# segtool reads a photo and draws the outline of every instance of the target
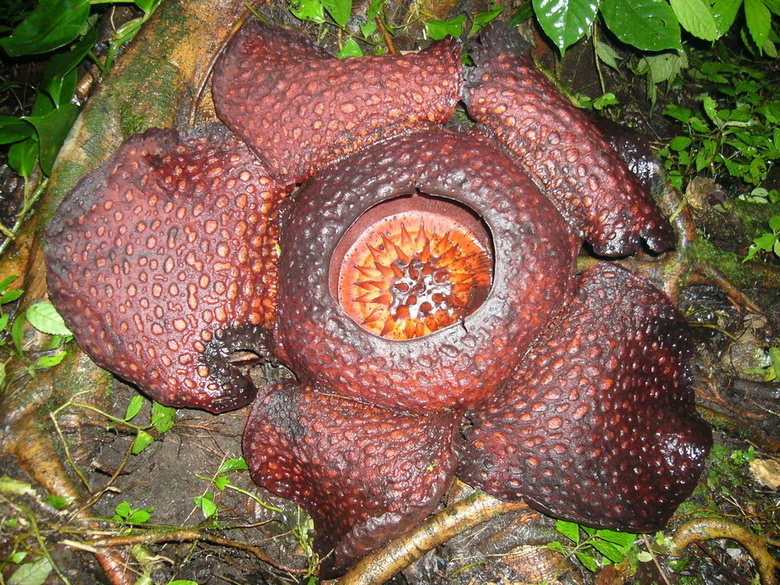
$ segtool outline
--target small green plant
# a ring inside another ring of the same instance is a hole
[[[164,406],[156,402],[152,401],[150,422],[148,426],[144,427],[136,427],[137,433],[132,449],[133,455],[138,454],[145,450],[148,446],[154,442],[155,438],[149,431],[153,428],[160,436],[172,428],[175,422],[176,409],[171,407]],[[146,400],[143,396],[139,395],[133,397],[128,405],[123,422],[128,423],[138,415],[142,408]]]
[[[587,569],[594,572],[603,566],[615,563],[630,562],[634,567],[637,561],[650,561],[649,553],[645,551],[640,551],[636,545],[637,535],[605,529],[596,529],[579,525],[573,522],[558,520],[556,524],[556,531],[567,539],[566,543],[555,541],[548,544],[548,548],[563,555],[567,558],[575,558]]]
[[[72,335],[51,302],[41,302],[33,304],[25,311],[17,312],[12,320],[12,313],[7,311],[8,306],[19,300],[24,293],[23,289],[11,289],[10,286],[18,279],[18,275],[12,275],[0,281],[0,393],[5,389],[12,371],[13,375],[34,377],[37,371],[55,366],[66,357],[65,343],[71,339]],[[25,332],[28,324],[38,331],[49,336],[42,346],[37,347],[33,353],[25,345]]]
[[[249,497],[262,507],[274,512],[282,513],[282,510],[271,505],[264,501],[256,495],[250,492],[232,484],[228,475],[231,472],[248,470],[248,466],[245,460],[241,457],[237,458],[233,458],[223,461],[216,473],[211,477],[196,475],[198,479],[207,481],[214,485],[220,492],[227,490],[231,490]],[[215,494],[210,491],[206,491],[200,496],[193,498],[194,505],[200,509],[206,519],[215,517],[215,523],[218,511],[218,507],[214,500]]]
[[[137,509],[132,507],[127,501],[123,501],[115,507],[115,511],[114,515],[110,520],[124,524],[133,524],[131,525],[143,524],[149,521],[153,508],[151,507]]]
[[[755,458],[755,449],[751,446],[746,450],[739,450],[729,451],[725,446],[716,444],[712,447],[709,458],[709,467],[706,485],[709,490],[715,493],[728,494],[734,489],[744,485],[748,480],[746,465]]]
[[[765,382],[772,382],[780,379],[780,347],[770,347],[765,351],[758,348],[756,358],[758,363],[758,367],[746,371],[745,373],[754,375],[761,376]]]
[[[769,232],[766,232],[754,239],[743,262],[753,259],[760,251],[773,253],[778,258],[780,258],[780,216],[773,216],[768,222]]]
[[[717,93],[700,95],[701,107],[699,111],[670,103],[663,113],[683,124],[684,133],[675,138],[660,152],[671,178],[679,189],[691,175],[707,170],[712,176],[726,174],[743,183],[757,187],[764,181],[772,165],[780,156],[780,100],[775,95],[773,85],[767,80],[764,72],[737,64],[707,61],[690,68],[691,77],[716,85]]]

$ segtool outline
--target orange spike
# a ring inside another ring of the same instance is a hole
[[[380,308],[375,308],[363,321],[363,325],[369,325],[378,321],[383,317],[384,309]]]
[[[407,230],[405,223],[401,223],[401,244],[405,249],[409,250],[413,250],[413,244],[412,239],[410,235]]]
[[[412,258],[404,252],[402,248],[397,245],[393,245],[394,249],[399,261],[403,264],[408,264]]]
[[[386,278],[395,276],[395,272],[391,266],[384,265],[377,262],[375,266],[382,276]]]

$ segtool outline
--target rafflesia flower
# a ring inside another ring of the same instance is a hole
[[[643,278],[606,261],[577,277],[574,260],[584,240],[598,256],[626,256],[644,247],[659,253],[672,245],[670,228],[641,184],[599,132],[533,66],[509,31],[496,26],[485,35],[464,73],[457,41],[444,40],[417,54],[337,60],[307,40],[252,21],[232,38],[214,71],[213,92],[218,115],[226,123],[188,131],[154,130],[129,138],[114,155],[70,192],[49,228],[47,258],[51,296],[82,347],[99,363],[164,404],[221,412],[254,403],[244,437],[244,452],[255,482],[300,504],[315,518],[317,551],[326,558],[323,574],[338,574],[371,550],[406,531],[434,510],[455,476],[501,499],[525,501],[558,517],[597,526],[636,531],[658,530],[695,486],[711,441],[710,431],[695,414],[688,361],[693,351],[686,324],[666,296]],[[296,381],[258,389],[233,355],[248,353],[287,365]],[[477,124],[467,133],[444,128],[459,100]]]

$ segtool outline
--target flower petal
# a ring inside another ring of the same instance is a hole
[[[316,528],[315,549],[321,557],[331,553],[324,562],[321,576],[339,574],[361,557],[395,538],[430,514],[439,502],[452,480],[455,463],[452,439],[458,416],[452,413],[423,417],[400,414],[316,391],[292,383],[270,389],[255,402],[244,436],[244,453],[254,481],[280,496],[292,499],[304,507],[314,519]]]
[[[220,118],[247,142],[275,178],[286,184],[301,181],[329,162],[356,151],[369,144],[415,128],[448,121],[460,96],[461,86],[460,48],[452,38],[436,44],[427,50],[402,56],[369,56],[361,58],[336,59],[304,37],[279,29],[267,28],[252,18],[232,39],[215,69],[213,84],[214,101]]]
[[[174,130],[153,130],[129,138],[111,158],[81,181],[63,202],[47,233],[47,258],[49,294],[78,341],[96,363],[135,384],[157,401],[172,406],[196,406],[216,413],[245,405],[255,396],[249,377],[226,360],[234,350],[251,350],[263,355],[275,316],[276,276],[276,208],[286,192],[273,182],[248,149],[224,127],[214,125],[179,136]]]
[[[639,250],[643,238],[651,250],[661,252],[673,244],[671,228],[637,178],[589,120],[586,113],[576,108],[533,64],[527,52],[519,52],[520,39],[506,27],[492,25],[485,29],[482,38],[484,46],[472,54],[477,67],[468,73],[466,97],[470,114],[494,133],[520,160],[522,164],[545,188],[577,233],[591,244],[596,252],[608,256],[626,255]]]
[[[504,500],[524,499],[555,516],[590,525],[634,531],[659,530],[696,485],[712,440],[710,428],[697,417],[686,363],[693,350],[686,323],[666,297],[645,280],[621,268],[602,264],[583,275],[578,295],[554,321],[530,351],[518,376],[474,416],[474,426],[467,433],[468,444],[463,448],[460,478]]]

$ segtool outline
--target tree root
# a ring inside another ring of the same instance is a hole
[[[487,521],[494,517],[508,512],[527,509],[528,505],[523,502],[509,503],[501,501],[481,492],[475,492],[421,523],[414,531],[398,539],[386,547],[368,556],[351,568],[349,572],[338,581],[336,585],[378,585],[385,582],[431,550],[462,532]]]
[[[718,518],[697,518],[689,521],[682,525],[675,533],[673,537],[674,545],[673,555],[680,556],[685,548],[689,545],[708,540],[723,538],[734,540],[745,548],[755,563],[763,585],[778,585],[776,571],[780,569],[780,562],[770,554],[769,547],[780,547],[780,542],[760,536],[734,523]]]

